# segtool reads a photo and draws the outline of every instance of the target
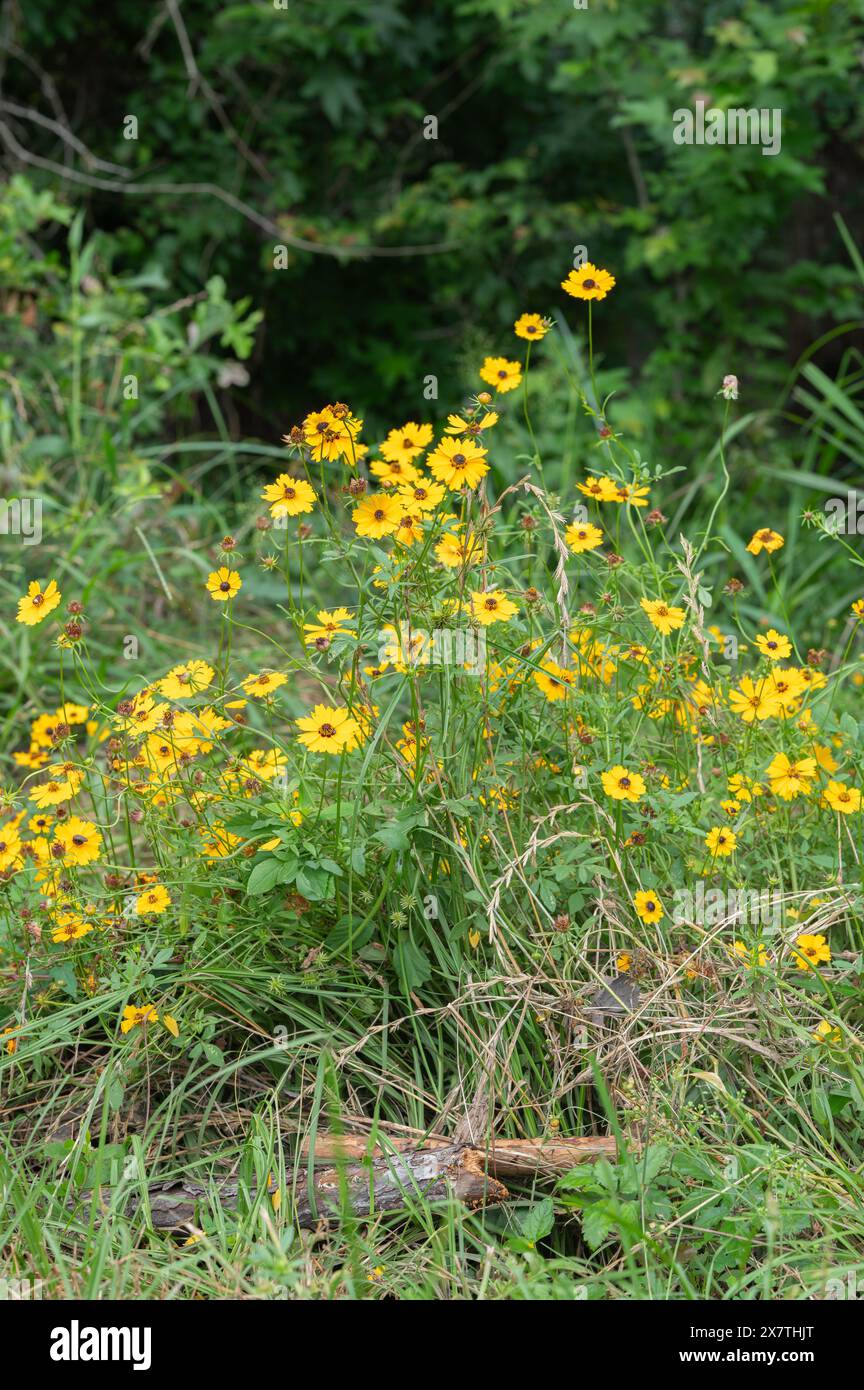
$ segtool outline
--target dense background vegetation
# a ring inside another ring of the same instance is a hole
[[[628,284],[627,300],[611,305],[605,351],[616,363],[615,384],[627,395],[627,423],[650,437],[661,422],[665,448],[687,441],[701,397],[726,370],[747,375],[750,404],[772,403],[790,365],[822,333],[852,318],[854,279],[831,215],[841,207],[854,228],[864,208],[859,164],[864,122],[859,98],[864,25],[860,0],[595,0],[579,11],[567,0],[327,0],[213,6],[201,0],[144,11],[128,0],[112,5],[110,26],[98,4],[31,2],[6,11],[2,117],[7,157],[16,165],[9,143],[59,167],[47,181],[71,194],[102,233],[101,263],[157,282],[161,302],[200,290],[214,273],[263,312],[248,384],[228,391],[244,431],[269,438],[338,387],[343,398],[361,403],[373,430],[423,410],[422,380],[433,372],[451,396],[466,384],[466,367],[526,307],[569,314],[551,293],[582,244]],[[753,146],[715,151],[673,145],[671,112],[703,96],[710,104],[782,108],[783,158],[766,158]],[[437,117],[437,139],[424,138],[426,116]],[[274,269],[274,246],[287,245],[284,268]],[[72,134],[110,167],[99,165],[69,139]],[[246,212],[233,211],[214,191],[242,201]],[[137,118],[137,140],[124,139],[128,116]],[[122,191],[149,183],[165,192]]]

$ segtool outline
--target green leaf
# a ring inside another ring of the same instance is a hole
[[[374,838],[378,839],[385,847],[393,851],[406,851],[410,846],[410,832],[425,821],[425,811],[417,814],[401,817],[374,833]]]
[[[520,1229],[523,1236],[534,1245],[551,1233],[554,1223],[554,1205],[552,1197],[546,1197],[533,1204],[520,1220]]]
[[[290,871],[289,867],[276,858],[271,856],[258,863],[254,866],[247,882],[246,889],[248,895],[255,896],[268,892],[278,883],[289,881],[286,877],[286,870]]]
[[[421,987],[431,976],[432,967],[426,954],[422,949],[416,946],[407,933],[401,933],[394,952],[394,966],[405,990],[413,991]]]

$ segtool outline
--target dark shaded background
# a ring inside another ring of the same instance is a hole
[[[336,397],[359,404],[373,427],[423,413],[422,378],[434,372],[447,400],[476,382],[478,354],[514,351],[511,322],[524,309],[578,316],[558,288],[578,244],[618,276],[619,290],[603,305],[603,350],[617,368],[633,426],[687,439],[709,392],[729,369],[747,377],[750,404],[770,404],[795,360],[815,337],[855,314],[854,276],[833,216],[841,211],[854,235],[862,226],[862,4],[787,0],[593,0],[581,11],[568,0],[306,0],[213,6],[200,0],[154,4],[32,1],[4,7],[2,93],[5,166],[65,191],[104,235],[104,254],[118,271],[162,270],[164,302],[196,290],[214,273],[264,311],[244,390],[234,393],[236,429],[270,438],[306,410]],[[783,153],[766,159],[757,148],[681,148],[672,143],[672,112],[701,96],[714,104],[782,108]],[[244,216],[207,191],[128,194],[126,183],[211,184],[249,206]],[[291,237],[320,248],[317,253],[289,245],[287,268],[274,270],[274,248]],[[97,169],[85,151],[122,166],[119,173]],[[138,140],[122,138],[127,115],[138,117]],[[438,140],[422,138],[427,115],[438,118]],[[821,359],[829,372],[840,345],[828,345]]]

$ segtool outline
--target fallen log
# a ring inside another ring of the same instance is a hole
[[[614,1164],[617,1157],[617,1145],[614,1137],[602,1137],[510,1139],[492,1137],[486,1142],[478,1142],[473,1146],[481,1153],[488,1173],[499,1179],[556,1177],[583,1163],[605,1158]],[[371,1157],[376,1159],[390,1152],[423,1151],[440,1147],[443,1142],[439,1139],[424,1140],[413,1137],[387,1138],[370,1149],[368,1138],[355,1135],[338,1135],[322,1132],[314,1138],[313,1164],[328,1163],[340,1158],[355,1162]],[[299,1156],[308,1159],[312,1145],[308,1139],[299,1144]]]
[[[314,1227],[321,1219],[340,1217],[347,1203],[355,1217],[366,1217],[374,1213],[404,1209],[414,1201],[434,1202],[454,1198],[473,1208],[506,1200],[509,1194],[505,1186],[485,1171],[483,1153],[474,1147],[449,1145],[394,1154],[364,1164],[316,1171],[313,1176],[314,1200],[308,1191],[295,1191],[295,1220],[300,1227]],[[240,1188],[238,1181],[217,1181],[210,1187],[181,1179],[148,1188],[150,1223],[157,1230],[178,1230],[197,1225],[197,1209],[213,1193],[226,1210],[236,1210]],[[130,1210],[130,1215],[141,1209],[137,1198]],[[270,1182],[268,1192],[276,1193],[276,1183]]]

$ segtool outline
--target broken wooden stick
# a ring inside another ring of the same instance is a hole
[[[614,1163],[617,1157],[617,1145],[614,1137],[505,1139],[492,1137],[487,1142],[477,1142],[473,1146],[482,1155],[487,1172],[499,1179],[516,1178],[546,1178],[560,1176],[579,1164],[605,1158]],[[317,1133],[314,1142],[313,1161],[316,1165],[342,1158],[354,1162],[371,1157],[376,1159],[393,1151],[400,1152],[435,1149],[442,1145],[441,1139],[393,1138],[389,1136],[370,1150],[369,1140],[363,1136]],[[311,1145],[309,1140],[304,1140],[299,1147],[299,1155],[308,1159]]]
[[[472,1208],[505,1200],[510,1195],[504,1185],[485,1172],[483,1152],[467,1146],[451,1145],[394,1154],[359,1165],[315,1171],[313,1179],[314,1201],[308,1191],[295,1191],[297,1225],[312,1228],[323,1218],[339,1218],[347,1205],[356,1217],[405,1208],[414,1200],[439,1201],[454,1197]],[[151,1187],[148,1192],[151,1226],[158,1230],[177,1230],[197,1225],[197,1209],[208,1196],[215,1195],[226,1210],[236,1210],[241,1185],[236,1181],[217,1181],[210,1187],[183,1179]],[[272,1181],[267,1189],[272,1195],[278,1188]],[[139,1210],[141,1204],[136,1200],[131,1211]]]

